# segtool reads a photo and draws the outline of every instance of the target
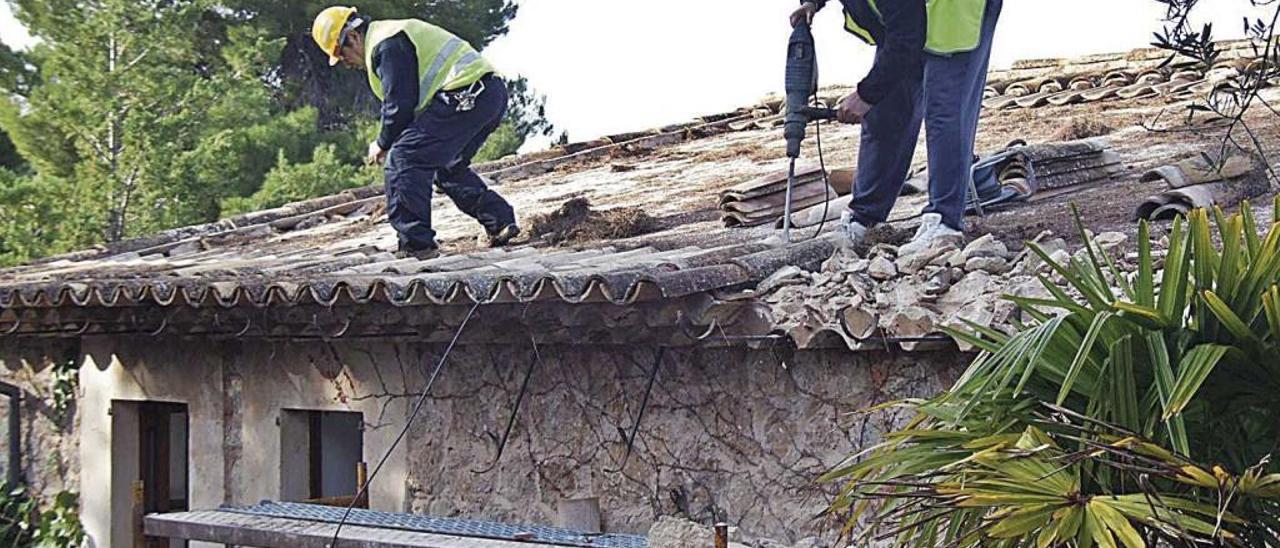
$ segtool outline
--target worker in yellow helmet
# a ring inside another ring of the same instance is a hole
[[[316,17],[311,34],[332,65],[341,63],[350,68],[366,70],[373,93],[383,102],[379,137],[369,145],[367,163],[385,163],[388,220],[399,234],[399,256],[430,260],[439,254],[431,219],[432,185],[441,189],[460,210],[478,220],[486,230],[485,239],[493,248],[507,244],[520,233],[511,205],[493,190],[470,168],[471,159],[503,119],[509,98],[505,83],[495,75],[495,70],[470,44],[438,26],[417,19],[375,21],[358,14],[355,7],[329,7]]]

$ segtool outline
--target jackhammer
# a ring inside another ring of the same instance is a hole
[[[787,145],[787,155],[790,159],[784,206],[783,235],[785,242],[791,243],[792,192],[795,181],[796,162],[800,155],[801,144],[805,137],[807,125],[812,121],[836,119],[835,109],[812,107],[810,103],[818,89],[818,71],[814,40],[808,23],[802,22],[795,26],[789,40],[785,76],[786,109],[784,129],[784,135]]]

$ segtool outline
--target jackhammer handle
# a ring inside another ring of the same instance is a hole
[[[835,120],[837,117],[837,113],[835,109],[814,107],[805,107],[802,111],[805,116],[811,121],[822,120]]]

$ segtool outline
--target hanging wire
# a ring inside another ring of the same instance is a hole
[[[470,470],[472,473],[478,475],[487,473],[496,468],[508,444],[522,404],[526,396],[535,370],[541,361],[537,342],[530,331],[530,338],[532,345],[532,352],[531,361],[525,375],[501,439],[493,461],[486,468]]]
[[[418,399],[408,418],[404,427],[399,433],[377,464],[346,509],[336,528],[328,548],[336,548],[341,531],[358,501],[367,495],[368,487],[381,470],[398,445],[406,435],[425,403],[433,385],[465,328],[483,301],[477,300],[468,312],[456,331],[450,343],[446,348]]]
[[[826,223],[831,199],[831,188],[828,173],[825,164],[825,160],[822,146],[821,129],[824,121],[818,120],[815,125],[815,131],[817,152],[820,168],[823,175],[824,187],[824,208],[821,220],[814,234],[808,240],[816,239],[821,235]],[[815,92],[814,98],[816,103],[817,96]]]
[[[656,379],[665,355],[666,347],[660,346],[657,351],[654,364],[650,372],[646,388],[642,398],[640,407],[630,433],[626,440],[627,442],[625,453],[620,465],[617,470],[605,470],[609,473],[614,473],[623,472],[630,457],[633,451],[634,445],[638,435],[640,426],[646,410],[654,385]]]

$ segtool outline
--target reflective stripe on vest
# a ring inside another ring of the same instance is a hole
[[[438,92],[454,90],[469,86],[494,71],[493,67],[465,41],[441,28],[419,20],[399,20],[372,22],[366,35],[366,64],[369,83],[374,93],[380,100],[384,100],[381,80],[373,69],[372,56],[378,45],[387,39],[404,32],[414,46],[418,60],[419,90],[419,102],[414,112],[420,112],[427,106]]]
[[[925,51],[936,54],[947,55],[972,51],[978,48],[981,42],[982,26],[987,0],[927,0],[926,5],[928,26],[926,40]],[[852,12],[845,9],[845,29],[870,45],[876,44],[873,36],[866,26],[858,21]],[[876,0],[865,0],[878,19],[880,15]]]

